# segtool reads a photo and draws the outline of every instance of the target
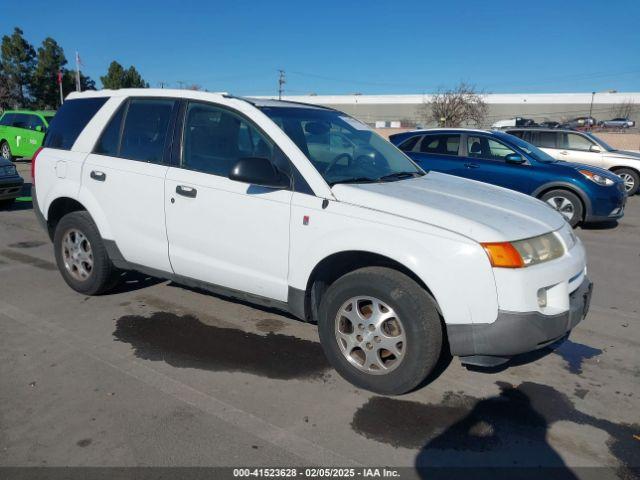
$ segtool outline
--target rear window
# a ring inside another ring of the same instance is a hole
[[[44,147],[49,148],[65,150],[70,150],[78,137],[87,124],[108,99],[106,96],[99,98],[91,98],[66,100],[56,114],[51,123],[44,142]]]

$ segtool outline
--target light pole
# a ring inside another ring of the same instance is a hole
[[[593,91],[592,94],[590,106],[589,117],[588,121],[589,127],[590,130],[592,126],[592,111],[593,107],[594,97],[596,93],[597,92]]]

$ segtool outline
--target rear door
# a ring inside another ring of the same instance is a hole
[[[534,185],[530,170],[532,166],[527,162],[521,164],[507,163],[506,156],[517,153],[505,143],[496,138],[480,134],[466,134],[464,144],[466,155],[464,165],[467,172],[466,177],[529,194],[533,191]]]
[[[409,152],[411,157],[423,168],[453,175],[464,176],[464,171],[459,153],[461,139],[461,135],[457,133],[436,133],[432,134],[427,134],[413,146],[413,151]]]
[[[165,223],[164,200],[164,183],[168,167],[165,161],[168,156],[172,135],[169,134],[180,102],[170,98],[158,98],[142,97],[125,99],[106,126],[91,154],[86,159],[83,170],[82,186],[87,189],[103,210],[111,231],[112,236],[124,259],[131,263],[166,272],[171,272]]]

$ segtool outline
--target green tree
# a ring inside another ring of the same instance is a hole
[[[112,61],[110,65],[106,76],[99,77],[105,89],[136,88],[148,88],[149,84],[144,80],[136,69],[132,66],[125,70],[123,66],[116,61]]]
[[[65,69],[63,72],[63,78],[62,82],[63,86],[63,94],[65,98],[71,92],[76,91],[75,75],[75,71]],[[91,90],[95,90],[95,82],[89,77],[80,72],[80,83],[82,91]]]
[[[53,109],[60,104],[58,80],[58,72],[65,71],[64,67],[67,63],[63,50],[54,39],[48,37],[43,41],[42,46],[38,48],[37,57],[37,62],[33,76],[30,90],[34,101],[34,106],[40,109]]]
[[[1,52],[0,57],[1,72],[4,77],[9,94],[10,102],[12,107],[18,107],[27,106],[29,99],[29,93],[28,89],[34,72],[36,54],[33,46],[26,41],[23,36],[23,31],[17,26],[11,36],[3,36],[0,48]]]

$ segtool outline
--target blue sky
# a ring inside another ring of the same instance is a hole
[[[489,92],[581,92],[610,90],[640,91],[640,1],[548,1],[448,1],[444,2],[356,0],[292,1],[124,1],[85,2],[4,0],[0,15],[0,34],[8,34],[19,25],[30,42],[37,46],[46,36],[52,36],[63,46],[70,64],[77,49],[84,63],[83,71],[97,81],[114,59],[127,66],[134,64],[151,86],[196,84],[213,91],[264,95],[277,93],[277,69],[286,69],[286,94],[388,93],[423,93],[465,81]]]

